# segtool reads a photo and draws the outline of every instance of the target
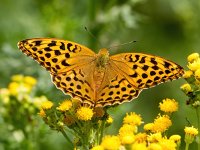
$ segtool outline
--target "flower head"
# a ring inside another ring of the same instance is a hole
[[[56,109],[62,112],[68,111],[72,106],[72,104],[71,100],[66,100],[62,102]]]
[[[193,91],[190,85],[191,84],[186,83],[184,84],[180,87],[183,92],[187,94],[188,93]]]
[[[177,146],[175,142],[173,140],[169,140],[169,139],[164,138],[160,140],[159,143],[161,146],[163,150],[176,150],[176,146]]]
[[[152,131],[153,127],[154,127],[154,123],[148,123],[146,124],[145,124],[143,128],[144,128],[145,131]]]
[[[43,118],[47,115],[46,114],[44,110],[42,108],[38,114]]]
[[[92,109],[88,107],[83,106],[83,107],[78,108],[76,114],[76,115],[80,121],[81,120],[86,121],[91,120],[91,119],[93,115],[94,114]]]
[[[146,143],[145,142],[143,143],[137,143],[137,142],[133,144],[132,143],[131,150],[148,150],[147,146],[146,148]]]
[[[150,143],[155,143],[161,140],[162,139],[162,135],[161,132],[156,132],[158,133],[150,134],[147,138]]]
[[[94,110],[94,117],[103,117],[105,113],[105,112],[103,108],[104,107],[95,107]]]
[[[188,79],[186,78],[190,78],[193,74],[194,73],[190,70],[186,71],[185,72],[183,75],[183,78]]]
[[[99,145],[94,147],[90,150],[104,150],[103,146]]]
[[[195,78],[200,81],[200,68],[196,70],[195,73]]]
[[[121,145],[120,140],[118,136],[112,136],[109,135],[105,136],[102,140],[101,146],[105,149],[108,150],[118,150],[120,146]]]
[[[135,126],[128,124],[124,124],[119,130],[119,135],[121,136],[133,134],[137,132],[137,126]]]
[[[53,104],[51,101],[45,101],[41,104],[41,108],[44,110],[48,110],[52,108]]]
[[[200,59],[198,59],[194,61],[193,62],[188,64],[188,67],[190,70],[195,72],[196,70],[200,68]]]
[[[137,126],[142,124],[143,123],[142,120],[141,116],[133,112],[132,112],[129,114],[127,113],[123,120],[123,123],[126,124],[137,125]]]
[[[107,124],[112,124],[113,120],[114,119],[110,116],[109,116],[106,121]]]
[[[122,145],[131,144],[135,141],[135,137],[134,134],[126,134],[128,135],[119,136],[120,140]]]
[[[187,58],[188,62],[192,63],[193,62],[197,60],[198,58],[199,60],[199,54],[197,53],[194,53],[190,54]]]
[[[159,103],[160,110],[167,113],[171,113],[177,111],[178,109],[178,102],[177,102],[173,99],[169,99],[167,98],[163,100],[162,103]]]
[[[145,133],[139,133],[135,135],[135,141],[138,143],[142,143],[146,142],[147,138],[147,134]]]
[[[26,76],[25,75],[24,80],[25,83],[30,85],[33,86],[36,84],[37,80],[34,78],[30,76]]]
[[[154,125],[152,131],[155,132],[163,132],[167,130],[172,124],[172,122],[169,117],[170,116],[166,115],[161,116],[159,115],[154,121]]]
[[[184,132],[185,130],[185,142],[189,144],[193,142],[196,135],[198,135],[198,129],[197,129],[192,126],[193,127],[185,127]]]

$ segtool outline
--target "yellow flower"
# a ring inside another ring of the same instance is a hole
[[[184,132],[185,130],[185,133],[192,136],[196,136],[198,133],[198,129],[197,129],[192,126],[190,127],[185,127]]]
[[[40,109],[40,112],[38,113],[43,119],[46,115],[46,114],[44,110],[42,109]]]
[[[107,124],[112,124],[113,120],[114,119],[110,116],[109,116],[106,121]]]
[[[195,73],[195,78],[198,80],[200,80],[200,68],[196,70]]]
[[[181,136],[179,135],[172,135],[172,137],[171,135],[169,139],[174,141],[177,145],[177,147],[179,147],[181,143]]]
[[[10,93],[8,89],[7,88],[4,88],[0,89],[0,99],[2,99],[3,104],[8,104],[10,102],[10,98],[9,97]]]
[[[183,92],[187,94],[188,93],[193,91],[190,85],[191,84],[185,83],[187,84],[184,84],[180,87]]]
[[[56,109],[62,112],[68,111],[72,106],[72,104],[71,100],[66,100],[62,102]]]
[[[20,75],[13,75],[11,78],[12,81],[18,82],[22,82],[24,77],[25,76],[18,74]]]
[[[200,59],[197,59],[199,60],[195,60],[193,63],[189,63],[188,66],[188,67],[190,70],[195,72],[196,70],[200,68]]]
[[[146,124],[145,124],[143,128],[144,128],[145,131],[152,131],[153,127],[154,127],[154,123],[148,123]]]
[[[148,146],[148,150],[163,150],[160,144],[158,143],[152,143]]]
[[[177,102],[173,99],[171,99],[167,98],[163,100],[162,103],[159,103],[160,110],[167,113],[171,113],[177,111],[178,109],[178,102]]]
[[[189,71],[185,71],[183,75],[183,79],[184,77],[185,79],[190,78],[193,74],[193,73],[190,69]]]
[[[8,86],[9,91],[11,95],[17,95],[18,93],[18,89],[20,85],[19,83],[15,82],[11,82]]]
[[[181,136],[179,135],[172,135],[172,137],[171,135],[169,139],[175,141],[176,143],[180,141],[181,140]]]
[[[146,143],[137,143],[137,142],[133,144],[132,143],[131,150],[148,150],[147,146],[146,148]]]
[[[131,144],[135,141],[135,137],[134,134],[126,134],[128,135],[119,136],[120,140],[122,145]]]
[[[94,147],[90,150],[104,150],[104,148],[100,145]]]
[[[145,133],[139,133],[135,135],[135,140],[137,143],[141,143],[146,142],[147,138],[147,134]]]
[[[41,104],[41,108],[44,110],[47,110],[52,108],[53,104],[51,101],[45,101]]]
[[[150,134],[147,138],[148,142],[153,143],[159,142],[162,138],[162,136],[161,132],[157,132],[159,133]]]
[[[93,115],[94,114],[92,109],[88,107],[82,106],[84,107],[81,107],[77,110],[76,115],[77,116],[79,120],[88,121],[86,120],[91,120],[91,119]]]
[[[110,150],[118,150],[120,146],[121,142],[120,144],[120,140],[118,136],[112,136],[109,135],[105,136],[102,140],[101,146],[105,148],[103,149]]]
[[[152,131],[155,132],[163,132],[167,130],[172,124],[172,122],[169,117],[170,116],[166,115],[161,116],[159,115],[154,121],[154,125]]]
[[[198,59],[199,59],[199,54],[197,53],[194,53],[190,54],[187,58],[188,62],[192,63],[193,62]]]
[[[193,127],[185,127],[184,132],[185,130],[185,139],[184,139],[186,143],[187,144],[191,144],[194,140],[195,137],[198,133],[198,129],[197,129],[192,126]]]
[[[142,124],[143,123],[142,120],[141,116],[133,112],[132,112],[129,114],[127,113],[123,120],[123,123],[126,124],[137,125],[138,126]]]
[[[177,146],[175,142],[173,140],[169,140],[169,139],[164,138],[160,140],[159,143],[161,146],[163,150],[176,150],[176,146]]]
[[[121,136],[133,134],[137,132],[137,126],[135,126],[128,124],[124,124],[119,130],[119,135]]]
[[[41,108],[42,103],[49,100],[46,98],[48,97],[42,96],[38,97],[34,97],[33,99],[33,103],[37,108]]]
[[[24,80],[25,83],[30,85],[33,86],[36,84],[37,80],[34,78],[30,76],[26,76],[25,75]]]

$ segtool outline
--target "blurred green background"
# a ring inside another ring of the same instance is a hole
[[[0,88],[5,87],[10,81],[10,77],[15,74],[21,74],[33,76],[39,81],[36,90],[37,95],[46,95],[50,100],[55,101],[61,100],[67,97],[61,91],[57,90],[51,81],[50,75],[44,68],[40,67],[37,63],[20,52],[17,47],[17,42],[26,38],[43,37],[54,37],[68,40],[76,42],[86,46],[97,52],[102,47],[108,48],[114,45],[119,45],[134,40],[138,42],[116,47],[111,49],[110,53],[115,54],[123,52],[141,52],[161,56],[165,58],[176,62],[185,68],[187,63],[186,59],[189,54],[195,52],[200,52],[200,0],[122,0],[55,0],[0,0]],[[195,112],[190,107],[185,105],[187,98],[180,90],[180,87],[184,82],[183,78],[172,82],[168,82],[142,92],[138,98],[129,103],[125,103],[115,108],[110,108],[110,113],[114,119],[114,123],[106,132],[110,134],[116,134],[119,127],[126,112],[133,111],[142,115],[144,122],[152,122],[159,111],[158,104],[163,98],[174,98],[179,102],[180,108],[178,112],[173,115],[173,126],[169,129],[169,134],[183,134],[184,125],[188,125],[187,119],[191,124],[196,125],[196,121]],[[46,148],[50,150],[56,149],[61,150],[67,149],[67,144],[62,135],[48,129],[45,130],[41,149]],[[86,27],[96,38],[92,37],[84,28]],[[196,145],[193,145],[194,150]]]

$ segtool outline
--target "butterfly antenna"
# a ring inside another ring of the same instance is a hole
[[[88,29],[86,26],[84,27],[87,32],[88,32],[91,37],[92,37],[97,41],[98,41],[99,46],[101,46],[101,44],[98,40],[96,36],[89,30]]]
[[[109,49],[121,46],[134,43],[138,41],[132,40],[134,41],[127,42],[122,44],[117,45],[113,45],[113,46],[107,48]]]

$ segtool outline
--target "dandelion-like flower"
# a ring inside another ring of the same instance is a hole
[[[198,133],[198,129],[197,129],[192,126],[190,127],[185,127],[184,131],[186,132],[184,133],[192,136],[196,136]]]
[[[142,120],[141,116],[133,112],[132,112],[129,114],[127,113],[123,120],[123,123],[126,124],[137,125],[138,126],[142,124],[143,123]]]
[[[145,133],[139,133],[135,135],[135,140],[137,143],[141,143],[146,142],[147,138],[147,134]]]
[[[196,70],[195,73],[195,78],[200,81],[200,68]]]
[[[93,111],[94,111],[94,117],[103,117],[105,113],[105,112],[103,108],[104,107],[95,107]]]
[[[153,127],[154,127],[154,123],[148,123],[146,124],[145,124],[143,128],[144,128],[145,131],[152,131]]]
[[[193,74],[194,73],[190,70],[186,71],[185,71],[183,75],[183,78],[188,79],[186,78],[190,78]]]
[[[71,100],[66,100],[62,102],[56,109],[62,112],[68,111],[72,106],[72,104]]]
[[[122,145],[132,144],[135,140],[135,138],[134,134],[126,134],[128,135],[119,136],[120,140]]]
[[[26,76],[25,75],[24,80],[25,83],[30,85],[33,86],[37,83],[37,80],[34,78],[30,76]]]
[[[199,54],[197,53],[193,53],[191,54],[187,57],[187,61],[191,63],[192,63],[197,60],[199,59]]]
[[[163,100],[162,103],[160,101],[159,106],[160,110],[167,113],[171,113],[177,111],[178,109],[178,102],[177,102],[173,99],[172,99],[167,98]]]
[[[137,132],[137,126],[135,126],[128,124],[124,124],[119,130],[119,135],[121,136],[133,134]]]
[[[159,133],[150,134],[147,138],[148,142],[153,143],[159,142],[162,138],[162,136],[161,132],[157,132]]]
[[[154,125],[152,131],[155,132],[163,132],[167,130],[172,124],[172,122],[169,117],[170,116],[166,115],[161,116],[159,115],[154,121]]]
[[[94,147],[90,150],[104,150],[103,146],[99,145]]]
[[[85,107],[81,107],[77,109],[76,115],[79,120],[87,121],[92,119],[91,118],[93,117],[93,113],[94,114],[92,109],[88,107],[83,106]]]
[[[185,83],[187,84],[184,84],[180,87],[183,92],[187,94],[188,93],[193,91],[190,85],[191,84]]]
[[[196,70],[200,68],[200,58],[196,60],[191,63],[189,61],[188,67],[191,71],[195,72]]]
[[[161,144],[162,150],[176,150],[176,146],[177,146],[175,142],[172,140],[165,138],[164,138],[160,140],[159,142],[160,146]]]
[[[18,82],[22,82],[24,78],[24,76],[19,74],[15,75],[14,74],[11,78],[12,81]]]
[[[120,140],[118,136],[112,136],[109,135],[105,136],[102,140],[101,146],[105,149],[108,150],[118,150],[120,146],[121,145]]]
[[[43,118],[47,115],[46,114],[44,110],[42,108],[38,114]]]
[[[48,110],[52,108],[53,104],[51,101],[46,101],[41,104],[41,108],[44,110]]]
[[[131,150],[148,150],[147,146],[146,148],[146,143],[145,142],[143,143],[137,143],[137,142],[133,144],[132,143]]]
[[[163,150],[160,144],[158,143],[152,143],[148,146],[148,150]]]
[[[113,120],[113,119],[110,115],[106,121],[107,124],[112,124]]]

